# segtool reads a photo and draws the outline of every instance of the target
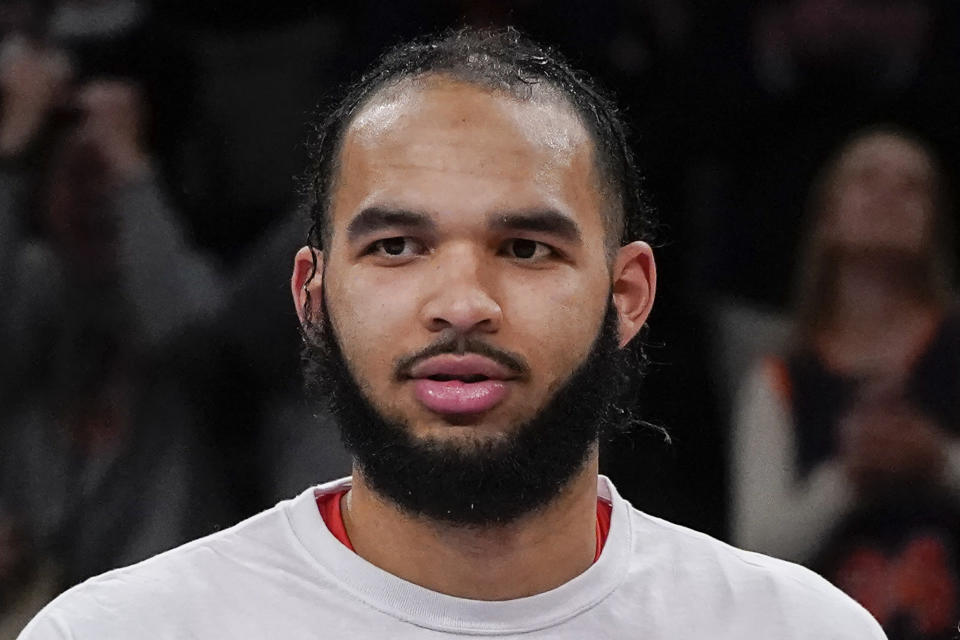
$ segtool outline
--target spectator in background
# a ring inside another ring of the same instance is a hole
[[[955,114],[960,100],[957,84],[960,4],[927,0],[755,0],[744,3],[713,3],[712,32],[704,35],[717,41],[700,57],[705,67],[699,80],[702,137],[709,141],[707,182],[695,184],[692,192],[700,194],[702,209],[691,214],[704,220],[699,240],[702,250],[688,252],[698,264],[698,279],[711,293],[722,293],[763,308],[789,308],[794,256],[802,240],[803,208],[807,187],[837,139],[872,122],[896,121],[943,143],[945,152],[959,147]]]
[[[141,559],[208,531],[221,517],[214,494],[216,459],[203,453],[196,440],[200,427],[179,374],[168,357],[189,327],[213,317],[220,305],[221,289],[211,264],[188,245],[157,184],[151,157],[141,140],[145,109],[137,88],[122,81],[94,81],[73,88],[64,55],[25,39],[7,39],[0,57],[0,156],[0,299],[0,476],[0,529],[19,533],[0,537],[0,543],[37,556],[17,563],[20,568],[54,565],[59,588],[110,568]],[[23,186],[30,183],[26,159],[56,111],[73,113],[74,122],[56,135],[49,161],[41,165],[40,189],[29,199]],[[17,599],[0,601],[0,616],[18,615],[6,609]],[[18,583],[30,582],[19,571]],[[0,546],[0,557],[11,551]]]
[[[935,635],[909,635],[917,631],[954,629],[957,606],[956,569],[948,560],[957,543],[955,526],[942,520],[960,500],[960,320],[950,288],[949,241],[941,175],[933,155],[921,141],[892,129],[874,129],[855,135],[826,168],[811,197],[812,232],[801,265],[801,279],[791,342],[782,355],[770,355],[757,367],[740,396],[732,428],[733,529],[736,542],[748,548],[815,565],[830,559],[822,568],[870,609],[887,627],[889,637],[940,637]],[[903,572],[885,568],[866,576],[858,567],[867,548],[882,558],[891,553],[890,567],[917,542],[916,527],[923,528],[929,566],[905,580]],[[940,609],[917,612],[910,608],[917,602]],[[935,574],[942,578],[935,584],[923,582]]]

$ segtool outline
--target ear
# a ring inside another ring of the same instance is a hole
[[[656,290],[656,268],[652,248],[645,242],[637,241],[621,247],[618,251],[613,270],[613,303],[617,310],[619,323],[620,348],[626,346],[641,329],[649,316]]]
[[[307,318],[316,313],[318,309],[322,288],[323,260],[323,253],[312,247],[304,246],[296,252],[291,280],[291,291],[300,323],[304,324]],[[309,303],[310,308],[306,308]]]

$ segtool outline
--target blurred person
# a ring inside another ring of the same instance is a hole
[[[63,53],[23,39],[5,43],[0,55],[0,87],[3,103],[0,124],[0,159],[5,169],[0,201],[5,205],[0,257],[5,263],[0,282],[18,291],[6,308],[5,319],[26,332],[33,330],[23,319],[31,310],[18,311],[19,304],[40,305],[56,295],[27,286],[34,280],[30,270],[64,262],[72,275],[89,284],[106,283],[123,292],[139,334],[148,345],[159,345],[182,332],[186,325],[213,318],[222,304],[221,283],[214,262],[192,248],[175,212],[169,207],[144,138],[145,119],[143,97],[135,86],[123,80],[105,80],[71,85],[69,65]],[[45,163],[35,161],[43,130],[58,112],[70,125],[62,126],[52,144],[39,148]],[[21,344],[9,337],[17,332],[14,328],[5,336],[14,355]]]
[[[842,564],[835,549],[851,529],[850,520],[880,522],[861,514],[879,509],[896,513],[901,503],[913,505],[909,519],[921,524],[924,508],[949,519],[960,501],[960,320],[950,285],[950,234],[940,168],[927,146],[916,138],[891,128],[876,128],[856,134],[826,167],[812,192],[810,208],[812,231],[806,252],[799,265],[801,278],[791,340],[784,353],[766,356],[743,387],[734,419],[732,440],[734,540],[747,548],[817,565],[826,553],[835,570]],[[927,535],[940,530],[943,563],[939,568],[953,588],[940,590],[939,598],[949,615],[938,618],[941,633],[951,612],[960,607],[956,592],[957,568],[949,557],[959,548],[956,527],[938,527],[916,524]],[[916,531],[893,518],[884,527],[860,528],[859,537],[886,537],[893,556],[910,545]],[[894,601],[869,608],[886,624],[909,602]]]
[[[0,379],[0,498],[8,507],[9,516],[41,559],[55,565],[57,584],[62,588],[104,570],[154,554],[208,530],[221,512],[207,500],[216,467],[205,458],[197,443],[200,427],[179,373],[170,362],[170,354],[189,327],[214,316],[221,293],[213,265],[189,246],[158,186],[149,153],[142,143],[143,109],[138,89],[121,81],[89,82],[74,89],[60,62],[62,53],[28,42],[0,53],[0,86],[3,110],[0,116],[0,232],[3,266],[0,347],[4,355]],[[23,194],[24,158],[56,110],[72,111],[75,123],[60,135],[41,179],[42,187],[31,206]],[[26,209],[33,209],[35,231],[28,230]]]
[[[794,257],[803,239],[803,204],[811,181],[838,139],[870,123],[894,121],[944,143],[942,148],[951,154],[960,141],[954,115],[960,102],[957,82],[960,4],[927,0],[755,0],[734,6],[717,4],[702,36],[711,45],[699,56],[702,67],[691,84],[701,99],[692,119],[705,153],[700,162],[687,158],[687,165],[706,171],[706,181],[688,188],[702,212],[690,214],[702,220],[697,250],[688,253],[699,261],[697,279],[711,294],[719,294],[761,308],[780,312],[789,308]]]
[[[640,366],[630,345],[646,322],[657,285],[648,218],[633,160],[615,105],[557,55],[512,31],[463,30],[394,48],[334,106],[316,141],[309,244],[297,251],[290,287],[302,326],[307,380],[337,418],[354,463],[352,476],[314,487],[226,531],[85,583],[57,599],[27,627],[22,638],[166,637],[429,638],[504,635],[542,638],[644,637],[648,638],[884,638],[870,615],[815,575],[799,567],[737,549],[634,510],[596,469],[600,435],[625,427],[619,395]]]

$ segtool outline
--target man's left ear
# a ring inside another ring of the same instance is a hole
[[[656,289],[656,268],[652,248],[646,242],[636,241],[619,248],[613,270],[613,303],[617,310],[619,322],[619,344],[621,348],[628,344],[644,325],[652,307]]]

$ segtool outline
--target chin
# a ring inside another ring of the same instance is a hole
[[[410,428],[417,437],[426,439],[431,438],[445,441],[468,440],[479,442],[490,442],[505,437],[518,428],[524,420],[513,420],[508,422],[487,414],[449,414],[440,416],[434,416],[424,421],[412,421],[405,423],[416,425]]]
[[[465,452],[481,450],[495,443],[507,440],[507,434],[501,431],[495,431],[476,427],[454,426],[449,426],[442,429],[432,430],[422,438],[441,444],[441,447],[451,447]]]

